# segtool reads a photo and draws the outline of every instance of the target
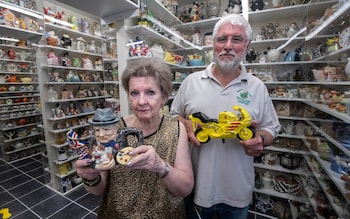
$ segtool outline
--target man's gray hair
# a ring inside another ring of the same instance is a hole
[[[246,19],[242,16],[238,14],[226,14],[228,15],[224,15],[215,25],[213,31],[213,36],[212,34],[213,39],[215,38],[219,28],[223,25],[229,23],[233,25],[236,25],[243,26],[245,30],[248,40],[251,40],[252,36],[252,30],[251,26]]]

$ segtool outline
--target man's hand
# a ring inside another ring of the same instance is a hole
[[[193,145],[200,146],[200,143],[197,138],[196,138],[193,130],[192,121],[190,120],[185,119],[183,122],[185,126],[187,131],[188,137],[190,141]]]
[[[250,156],[259,156],[262,152],[264,147],[263,144],[263,140],[258,132],[256,132],[254,138],[246,140],[241,140],[240,142],[241,144],[244,148],[246,154]],[[256,130],[258,130],[258,124],[256,120],[253,120],[251,124],[252,127]]]

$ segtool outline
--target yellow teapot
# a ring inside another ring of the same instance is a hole
[[[30,77],[24,77],[20,78],[20,81],[24,83],[28,83],[32,82],[32,78]]]

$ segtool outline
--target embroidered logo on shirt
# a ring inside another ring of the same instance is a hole
[[[240,89],[236,92],[240,94],[237,97],[237,102],[240,103],[241,103],[245,105],[249,105],[251,101],[248,99],[253,96],[247,91],[242,90],[244,89]]]

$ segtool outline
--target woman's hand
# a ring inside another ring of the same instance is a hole
[[[97,195],[97,196],[102,195],[106,187],[107,183],[107,179],[108,171],[103,171],[97,170],[92,168],[91,163],[92,163],[91,159],[84,159],[82,160],[77,160],[75,164],[76,172],[77,170],[77,175],[87,180],[93,180],[100,176],[101,176],[101,180],[95,185],[93,186],[85,185],[86,190],[92,194]]]
[[[90,180],[94,179],[99,175],[101,171],[97,170],[92,168],[91,163],[92,163],[91,159],[85,159],[81,160],[77,160],[75,163],[75,167],[77,172],[77,175],[83,178]]]
[[[162,171],[164,167],[164,161],[163,161],[155,150],[153,146],[149,145],[141,145],[132,150],[129,154],[135,157],[127,164],[129,168],[136,169],[143,169],[148,170],[152,172],[158,173]]]

